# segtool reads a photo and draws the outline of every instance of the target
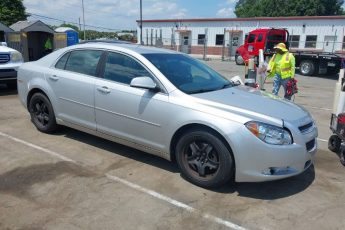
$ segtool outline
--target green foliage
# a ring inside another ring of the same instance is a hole
[[[237,17],[269,17],[292,16],[320,16],[339,15],[343,15],[344,11],[342,7],[344,0],[279,0],[239,0],[236,5],[235,9],[235,13]]]
[[[107,39],[116,39],[117,37],[117,33],[113,32],[101,32],[93,30],[87,30],[85,31],[86,35],[86,39],[89,40],[93,40],[102,38]],[[84,38],[84,34],[83,31],[79,31],[79,38],[82,39]]]
[[[25,13],[25,8],[23,4],[23,0],[0,0],[0,22],[1,22],[6,25],[9,26],[17,22],[22,20],[26,20],[29,15]]]

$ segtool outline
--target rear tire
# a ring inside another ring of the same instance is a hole
[[[334,134],[330,136],[328,143],[328,147],[330,151],[337,153],[339,152],[341,145],[341,139],[336,135]]]
[[[40,93],[35,93],[31,98],[29,104],[29,110],[32,122],[36,127],[38,130],[44,133],[51,133],[55,132],[58,128],[58,127],[52,105],[51,104],[49,100],[44,94]]]
[[[176,159],[181,172],[182,176],[192,183],[199,186],[207,188],[217,187],[226,183],[233,177],[234,165],[232,155],[221,139],[216,135],[204,130],[196,129],[197,130],[192,130],[182,136],[176,146]]]
[[[301,75],[308,76],[310,76],[314,74],[315,72],[315,63],[313,61],[309,60],[302,60],[299,66],[299,68]]]

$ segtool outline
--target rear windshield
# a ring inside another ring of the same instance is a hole
[[[268,40],[271,41],[285,41],[285,35],[281,34],[272,34],[268,36]]]

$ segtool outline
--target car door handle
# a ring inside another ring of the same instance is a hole
[[[96,89],[102,93],[107,94],[108,94],[112,91],[107,87],[105,86],[101,87],[99,87]]]
[[[58,81],[59,80],[58,76],[54,75],[50,75],[52,76],[49,76],[49,79],[54,81]]]

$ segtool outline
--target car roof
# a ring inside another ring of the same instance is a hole
[[[131,50],[137,53],[142,54],[159,53],[166,54],[170,53],[171,54],[177,54],[178,52],[172,50],[141,45],[133,43],[118,41],[110,40],[112,41],[104,41],[101,40],[97,41],[90,41],[83,43],[70,46],[72,48],[96,48],[113,49],[117,47],[125,48],[126,49]]]

